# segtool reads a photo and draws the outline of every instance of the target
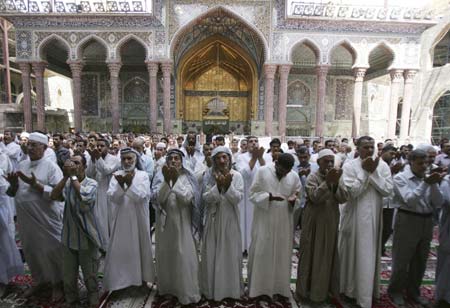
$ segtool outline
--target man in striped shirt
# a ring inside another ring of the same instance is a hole
[[[88,299],[90,307],[96,307],[98,302],[97,279],[99,248],[102,247],[102,238],[98,226],[94,208],[96,204],[97,186],[97,182],[85,176],[86,160],[83,154],[76,154],[65,162],[63,170],[64,175],[63,179],[59,182],[52,192],[51,199],[65,201],[62,237],[62,242],[64,246],[64,289],[66,302],[70,305],[75,305],[78,301],[78,287],[77,283],[79,267],[81,267],[85,283],[88,293]]]

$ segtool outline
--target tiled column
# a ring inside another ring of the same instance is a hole
[[[37,129],[43,131],[45,130],[45,101],[44,78],[44,73],[47,63],[43,61],[39,62],[33,62],[32,65],[33,69],[36,79],[36,102],[37,124]]]
[[[354,75],[355,79],[354,84],[354,96],[353,106],[352,129],[352,138],[357,138],[360,134],[361,112],[363,85],[364,78],[367,68],[354,68]]]
[[[279,66],[280,79],[279,92],[280,90],[279,97],[279,133],[281,137],[281,141],[285,143],[286,135],[286,126],[287,104],[287,100],[288,80],[289,72],[292,66],[292,65],[288,64],[284,64]]]
[[[170,89],[171,79],[172,63],[168,61],[166,62],[162,62],[161,64],[161,68],[163,75],[163,98],[164,128],[164,133],[167,134],[171,134],[172,132],[171,118],[170,101]]]
[[[390,71],[391,80],[390,93],[390,106],[389,111],[388,132],[387,137],[391,139],[395,137],[396,124],[397,120],[397,114],[399,94],[399,88],[403,75],[403,70],[395,69]]]
[[[326,79],[329,68],[329,65],[321,65],[316,67],[317,83],[317,95],[316,114],[316,118],[315,133],[316,137],[323,138],[323,133],[325,113],[326,86]]]
[[[24,123],[24,127],[25,131],[30,132],[32,131],[32,115],[31,92],[31,86],[30,75],[31,71],[30,64],[26,62],[18,62],[22,74],[21,76],[22,80],[23,92],[24,96],[23,97],[23,101]]]
[[[404,90],[402,110],[401,118],[400,135],[400,139],[404,141],[408,137],[409,133],[410,116],[412,100],[413,90],[413,81],[415,76],[417,72],[416,70],[405,70],[404,75]]]
[[[119,94],[119,75],[122,63],[118,61],[113,62],[109,62],[107,63],[110,74],[111,98],[112,125],[112,131],[115,135],[120,132],[120,117]]]
[[[157,105],[157,74],[159,66],[157,62],[151,61],[146,62],[149,75],[149,96],[150,118],[150,132],[155,133],[157,132],[157,118],[158,114]]]
[[[83,66],[84,65],[82,61],[68,61],[72,74],[73,92],[74,114],[74,123],[76,132],[82,132],[82,119],[81,96],[81,77]]]
[[[273,105],[274,83],[274,78],[277,67],[277,65],[273,64],[264,64],[265,84],[265,134],[268,136],[272,136],[273,116]]]

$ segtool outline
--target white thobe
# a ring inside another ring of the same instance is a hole
[[[4,196],[0,197],[3,200],[1,201],[3,206],[8,207],[8,211],[7,212],[10,216],[10,217],[6,222],[8,223],[10,235],[14,238],[15,238],[15,226],[14,219],[15,213],[14,198],[10,197],[5,194]],[[0,170],[1,174],[6,175],[14,171],[13,168],[12,164],[9,158],[6,153],[2,152],[3,151],[0,147]],[[6,211],[4,208],[4,213],[6,213]]]
[[[20,145],[15,142],[11,142],[6,145],[2,142],[0,142],[0,148],[9,158],[12,165],[14,171],[18,169],[18,165],[21,159],[22,151]]]
[[[91,170],[88,170],[88,174],[92,175],[92,167],[95,171],[95,178],[98,182],[96,207],[95,208],[96,212],[95,214],[98,219],[99,227],[105,245],[104,250],[108,247],[110,232],[111,234],[113,217],[114,207],[108,205],[107,191],[108,191],[110,181],[112,174],[120,168],[121,162],[119,158],[108,153],[105,158],[101,158],[92,163]]]
[[[289,205],[287,199],[291,196],[295,194],[299,195],[301,191],[301,185],[299,177],[294,171],[290,171],[286,176],[278,180],[274,165],[268,165],[260,168],[256,174],[251,190],[250,198],[254,205],[254,216],[252,230],[252,241],[249,253],[249,296],[254,297],[262,295],[272,296],[278,294],[290,298],[291,257],[292,259],[293,229],[293,206]],[[269,201],[269,193],[276,195],[284,196],[284,201]]]
[[[204,167],[202,166],[205,159],[204,155],[198,150],[195,150],[193,155],[189,155],[184,147],[183,147],[179,149],[184,153],[185,157],[183,159],[183,164],[194,174],[198,174],[199,170]]]
[[[251,232],[253,217],[253,204],[250,199],[250,188],[253,182],[254,177],[256,173],[260,166],[258,159],[253,168],[254,169],[250,169],[249,163],[252,157],[250,153],[246,152],[238,156],[238,161],[236,162],[236,166],[237,170],[241,173],[244,183],[244,196],[239,205],[240,215],[240,223],[242,239],[242,251],[248,250],[250,246],[251,238]]]
[[[63,247],[61,243],[61,235],[63,224],[63,215],[64,203],[51,200],[50,194],[54,187],[60,182],[63,177],[62,172],[58,165],[44,158],[36,161],[25,160],[19,163],[19,170],[29,177],[34,173],[38,182],[44,186],[44,192],[41,194],[20,179],[19,182],[19,187],[15,197],[17,212],[18,231],[22,242],[24,254],[32,274],[33,280],[38,283],[49,282],[56,283],[62,281],[63,276]]]
[[[44,158],[45,158],[56,164],[57,164],[57,158],[55,152],[52,148],[48,147],[47,147],[44,153]]]
[[[225,298],[240,298],[243,293],[242,268],[242,251],[241,236],[239,218],[239,203],[243,196],[243,191],[244,185],[242,177],[236,170],[230,170],[233,177],[230,187],[225,193],[220,193],[216,185],[207,184],[203,194],[203,201],[205,205],[207,218],[203,238],[201,263],[200,268],[200,285],[202,294],[208,299],[219,301]]]
[[[382,214],[383,198],[392,194],[393,184],[390,168],[384,161],[380,160],[377,168],[371,175],[363,169],[361,158],[347,160],[343,167],[343,184],[349,195],[349,200],[342,208],[341,213],[338,248],[340,262],[340,292],[345,294],[349,297],[354,298],[361,307],[372,307],[372,297],[379,298],[379,280],[381,252]]]
[[[105,275],[103,280],[105,289],[112,291],[121,289],[131,286],[140,286],[143,281],[148,282],[154,282],[154,271],[149,216],[150,182],[147,173],[144,171],[137,170],[129,188],[124,184],[125,189],[120,186],[114,176],[111,180],[107,194],[111,205],[116,209],[113,221],[112,230],[108,250],[105,261]],[[119,170],[114,174],[125,175],[124,170]]]
[[[198,302],[201,298],[199,289],[198,274],[199,265],[196,247],[194,237],[191,230],[191,214],[194,197],[193,189],[186,175],[181,174],[172,188],[164,181],[161,185],[157,197],[160,208],[157,212],[156,223],[156,268],[158,283],[158,290],[161,295],[170,294],[176,296],[181,304],[185,305]]]
[[[11,209],[9,205],[9,198],[6,194],[6,191],[10,184],[3,178],[4,173],[2,169],[0,169],[0,284],[7,284],[11,278],[17,275],[23,274],[23,265],[21,257],[16,245],[15,238],[10,232],[10,225],[14,223],[11,214]]]

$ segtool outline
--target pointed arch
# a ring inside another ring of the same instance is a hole
[[[134,40],[140,44],[144,48],[146,52],[146,56],[145,60],[149,60],[151,55],[150,50],[148,44],[146,44],[144,40],[132,33],[130,33],[119,40],[115,48],[115,53],[117,58],[120,59],[121,53],[121,48],[128,42],[132,40]]]
[[[352,56],[353,61],[352,66],[356,64],[359,59],[358,57],[358,53],[356,49],[348,39],[342,39],[334,44],[330,49],[327,56],[328,62],[331,62],[331,57],[336,48],[341,47],[345,48]]]
[[[61,42],[66,48],[68,60],[70,58],[71,50],[70,44],[63,38],[57,34],[54,33],[47,37],[38,45],[37,50],[37,56],[40,60],[44,60],[43,54],[42,54],[46,47],[48,43],[55,40]]]
[[[148,81],[147,81],[139,76],[135,76],[129,79],[124,83],[122,88],[125,89],[128,85],[129,84],[134,81],[138,80],[142,82],[147,85],[148,85]]]
[[[430,48],[430,52],[432,52],[432,51],[436,46],[446,35],[450,30],[450,23],[449,23],[443,27],[435,37],[432,44]]]
[[[381,48],[382,48],[388,51],[393,57],[393,63],[395,62],[396,58],[396,54],[395,50],[389,43],[384,40],[383,40],[379,42],[370,49],[368,53],[368,57],[370,58],[371,53],[375,50]]]
[[[185,34],[195,25],[201,20],[221,10],[232,17],[241,22],[251,30],[255,33],[262,43],[263,44],[264,52],[263,51],[265,62],[270,58],[268,43],[261,31],[253,25],[236,13],[222,5],[219,5],[214,7],[207,10],[198,16],[193,19],[189,22],[178,29],[173,36],[170,42],[169,49],[169,56],[172,60],[178,44],[182,39]]]
[[[82,58],[82,49],[91,41],[95,41],[102,45],[105,49],[106,56],[106,60],[110,58],[109,51],[109,47],[107,43],[100,37],[94,34],[91,34],[82,39],[77,45],[75,49],[75,59],[77,59],[81,60]]]
[[[288,61],[293,62],[292,59],[292,55],[295,49],[304,44],[305,45],[312,50],[315,55],[316,59],[316,64],[319,64],[321,60],[321,51],[317,43],[313,40],[309,38],[303,38],[295,43],[291,46],[288,53],[289,57]]]

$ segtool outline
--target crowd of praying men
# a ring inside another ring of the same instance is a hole
[[[98,283],[99,261],[104,258],[103,290],[111,292],[129,287],[156,284],[159,296],[176,298],[180,304],[194,306],[204,298],[216,301],[264,296],[286,299],[292,297],[290,284],[293,248],[298,249],[299,261],[294,298],[300,302],[318,305],[333,300],[369,308],[378,300],[381,256],[386,254],[386,243],[392,234],[392,272],[387,293],[395,306],[404,306],[406,300],[425,306],[431,305],[420,291],[434,230],[438,225],[439,235],[434,303],[435,307],[450,307],[450,141],[444,138],[438,146],[426,144],[396,146],[392,140],[377,143],[369,136],[349,139],[297,139],[283,143],[277,138],[272,139],[268,150],[260,146],[258,137],[214,136],[211,141],[191,131],[185,136],[132,134],[48,134],[38,131],[18,135],[6,130],[0,140],[0,298],[6,296],[12,279],[24,272],[23,258],[28,264],[34,284],[22,294],[28,298],[51,286],[53,303],[64,301],[69,308],[79,305],[78,275],[81,267],[90,308],[99,305]],[[248,282],[243,284],[243,258],[248,260]],[[21,240],[23,259],[15,242],[16,233]],[[300,232],[300,243],[295,242],[294,232]]]

